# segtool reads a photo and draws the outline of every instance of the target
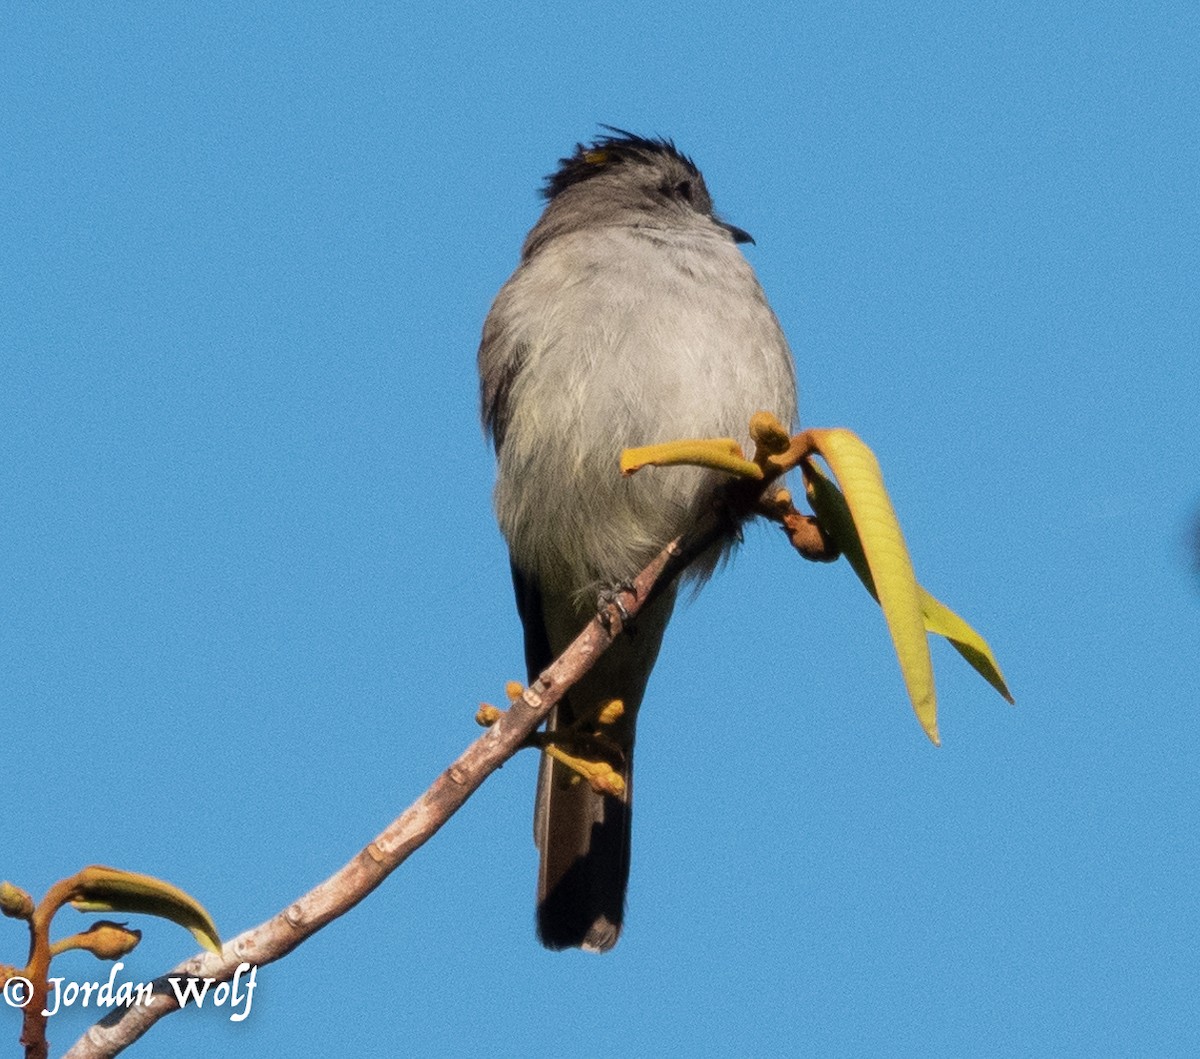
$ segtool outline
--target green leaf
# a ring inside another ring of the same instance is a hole
[[[221,943],[216,927],[206,910],[187,893],[162,880],[149,876],[94,864],[82,870],[74,877],[70,901],[73,907],[82,911],[139,913],[152,915],[170,920],[188,929],[203,947],[215,953],[221,953]]]

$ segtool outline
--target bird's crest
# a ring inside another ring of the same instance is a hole
[[[542,192],[545,198],[552,199],[568,188],[600,174],[616,166],[630,162],[647,162],[663,156],[672,157],[698,176],[698,169],[689,157],[681,153],[670,139],[643,137],[616,127],[604,125],[612,135],[599,136],[589,144],[577,144],[573,155],[560,159],[558,169],[547,177]]]

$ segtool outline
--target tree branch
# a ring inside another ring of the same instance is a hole
[[[625,618],[614,601],[595,617],[557,660],[402,814],[340,870],[267,921],[226,942],[220,955],[201,952],[154,981],[154,998],[147,1004],[117,1009],[86,1032],[66,1054],[65,1059],[100,1059],[116,1055],[143,1035],[159,1019],[180,1007],[167,978],[190,976],[228,982],[242,963],[261,966],[282,958],[317,931],[359,903],[443,826],[487,777],[518,751],[565,692],[585,674],[631,619],[688,564],[720,536],[724,528],[715,522],[703,531],[671,543],[616,597],[626,614]]]
[[[811,519],[796,512],[786,495],[769,499],[771,481],[788,468],[782,458],[803,453],[798,450],[783,454],[762,481],[728,481],[721,499],[695,527],[666,546],[627,587],[622,587],[557,660],[405,811],[340,870],[267,921],[226,942],[220,955],[204,952],[185,961],[154,981],[154,997],[148,1004],[115,1010],[88,1030],[65,1055],[64,1059],[104,1059],[118,1054],[180,1005],[167,979],[191,976],[222,982],[231,980],[241,964],[262,966],[282,958],[316,932],[360,902],[442,827],[490,775],[521,748],[555,705],[648,603],[665,591],[690,564],[719,541],[735,534],[742,520],[756,512],[780,523],[804,558],[826,560],[837,555]],[[804,437],[800,435],[791,440],[793,449]]]

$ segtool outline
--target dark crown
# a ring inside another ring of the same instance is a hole
[[[589,145],[577,144],[574,155],[560,159],[559,168],[547,177],[541,194],[547,199],[553,199],[564,190],[623,164],[652,162],[664,156],[674,159],[698,176],[700,172],[690,158],[678,151],[671,140],[660,138],[646,138],[621,129],[604,125],[613,135],[599,136]]]

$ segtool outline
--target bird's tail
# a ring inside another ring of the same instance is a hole
[[[577,947],[601,953],[614,946],[621,930],[630,863],[633,727],[630,723],[620,762],[610,762],[625,782],[622,796],[598,792],[568,767],[545,754],[541,763],[535,817],[535,834],[541,855],[538,886],[537,929],[541,943],[552,949]],[[567,712],[560,706],[551,718],[548,732],[560,732],[568,726],[559,724],[559,717]]]
[[[601,953],[615,946],[622,926],[630,863],[635,718],[675,599],[670,590],[651,603],[556,706],[546,731],[563,737],[563,749],[587,759],[599,756],[587,746],[572,750],[579,734],[595,731],[598,712],[614,699],[622,700],[623,712],[613,723],[599,726],[602,734],[600,754],[624,780],[621,796],[597,791],[569,767],[544,755],[539,775],[534,828],[540,855],[537,918],[539,938],[549,949],[576,947]],[[561,651],[584,623],[577,610],[526,594],[523,612],[529,649],[532,611],[539,612],[546,630],[545,645]],[[536,675],[534,652],[529,650],[531,680]]]

